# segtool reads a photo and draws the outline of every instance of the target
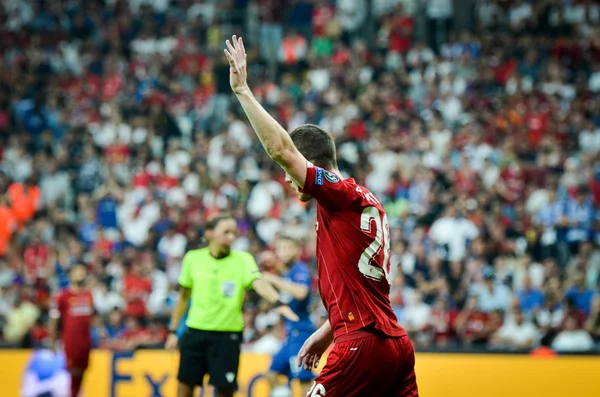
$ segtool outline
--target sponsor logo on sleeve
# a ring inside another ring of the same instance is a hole
[[[324,184],[324,173],[327,172],[322,169],[317,167],[316,170],[316,175],[315,184],[318,186],[323,186]]]

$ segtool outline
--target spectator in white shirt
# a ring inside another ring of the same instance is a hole
[[[187,240],[185,236],[179,233],[171,226],[166,231],[164,236],[159,240],[157,248],[158,252],[168,263],[177,262],[183,258],[187,244]]]
[[[516,0],[512,7],[510,8],[509,13],[509,17],[511,28],[518,30],[522,29],[524,24],[532,17],[532,8],[530,4],[522,0]]]
[[[365,0],[336,0],[336,15],[344,32],[352,37],[359,31],[367,15],[367,6]]]
[[[438,245],[447,248],[447,259],[451,261],[461,260],[466,253],[468,242],[478,236],[479,232],[476,226],[468,219],[457,216],[457,211],[454,205],[449,205],[446,210],[445,216],[435,221],[429,231],[430,238]]]
[[[107,315],[116,308],[124,309],[125,305],[125,302],[123,298],[120,294],[113,290],[109,289],[109,287],[106,283],[102,282],[98,282],[92,289],[93,300],[96,311],[102,316]]]
[[[495,281],[495,276],[492,270],[486,270],[484,273],[484,279],[483,283],[477,283],[471,287],[471,294],[478,296],[479,308],[485,312],[490,312],[496,310],[502,310],[506,311],[510,306],[512,294],[509,288],[505,285]]]
[[[576,317],[568,316],[565,320],[564,330],[559,333],[553,341],[551,347],[558,352],[582,352],[591,350],[594,346],[594,341],[588,332],[578,327]]]
[[[525,320],[523,313],[519,308],[513,312],[513,319],[505,321],[504,325],[494,334],[491,341],[492,345],[499,347],[504,347],[512,349],[529,349],[535,344],[538,338],[538,329],[530,322]]]
[[[147,307],[149,312],[154,315],[163,314],[168,314],[168,308],[167,299],[169,291],[169,281],[165,272],[157,267],[155,259],[153,258],[151,254],[147,254],[142,263],[144,270],[150,277],[152,285],[152,290],[147,301]]]
[[[404,313],[404,328],[410,333],[423,331],[427,326],[429,322],[431,310],[430,306],[423,302],[421,293],[414,293],[413,302],[407,304]]]

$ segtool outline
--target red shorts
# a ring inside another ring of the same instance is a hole
[[[365,331],[360,331],[347,336],[343,341],[336,341],[327,358],[327,363],[316,380],[307,397],[363,397],[367,396],[388,397],[418,397],[418,391],[414,369],[415,359],[413,346],[408,336],[396,337],[379,336]]]
[[[88,366],[90,353],[90,349],[72,349],[65,348],[65,353],[67,369],[70,370],[76,369],[77,370],[85,370]]]

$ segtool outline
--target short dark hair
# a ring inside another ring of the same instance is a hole
[[[224,213],[219,213],[209,218],[206,224],[205,228],[208,232],[208,230],[213,230],[218,226],[220,222],[225,220],[234,219],[230,214]]]
[[[313,124],[306,124],[296,128],[289,134],[296,147],[305,158],[317,166],[326,169],[330,169],[337,168],[336,151],[335,145],[333,140],[328,133],[318,126]]]

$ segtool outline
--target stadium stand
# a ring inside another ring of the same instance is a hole
[[[541,345],[568,352],[600,350],[600,242],[598,208],[600,197],[600,7],[597,1],[523,0],[461,1],[472,6],[460,17],[449,0],[313,0],[280,1],[104,0],[34,1],[0,2],[0,328],[2,345],[28,347],[47,344],[48,301],[66,282],[66,270],[79,261],[90,268],[97,312],[95,346],[120,350],[159,345],[165,336],[165,320],[176,296],[176,279],[184,251],[201,243],[204,220],[213,213],[229,210],[237,219],[241,232],[236,246],[262,259],[276,235],[284,232],[304,241],[303,259],[314,266],[314,203],[304,207],[285,187],[282,172],[271,164],[230,96],[227,62],[222,55],[223,39],[233,33],[243,34],[249,50],[250,80],[264,105],[290,130],[303,123],[317,123],[335,136],[341,171],[367,186],[385,203],[392,232],[392,302],[400,321],[420,349],[526,351]],[[250,296],[247,306],[246,350],[274,352],[284,331],[267,306]],[[315,323],[325,318],[319,301],[314,302]]]

